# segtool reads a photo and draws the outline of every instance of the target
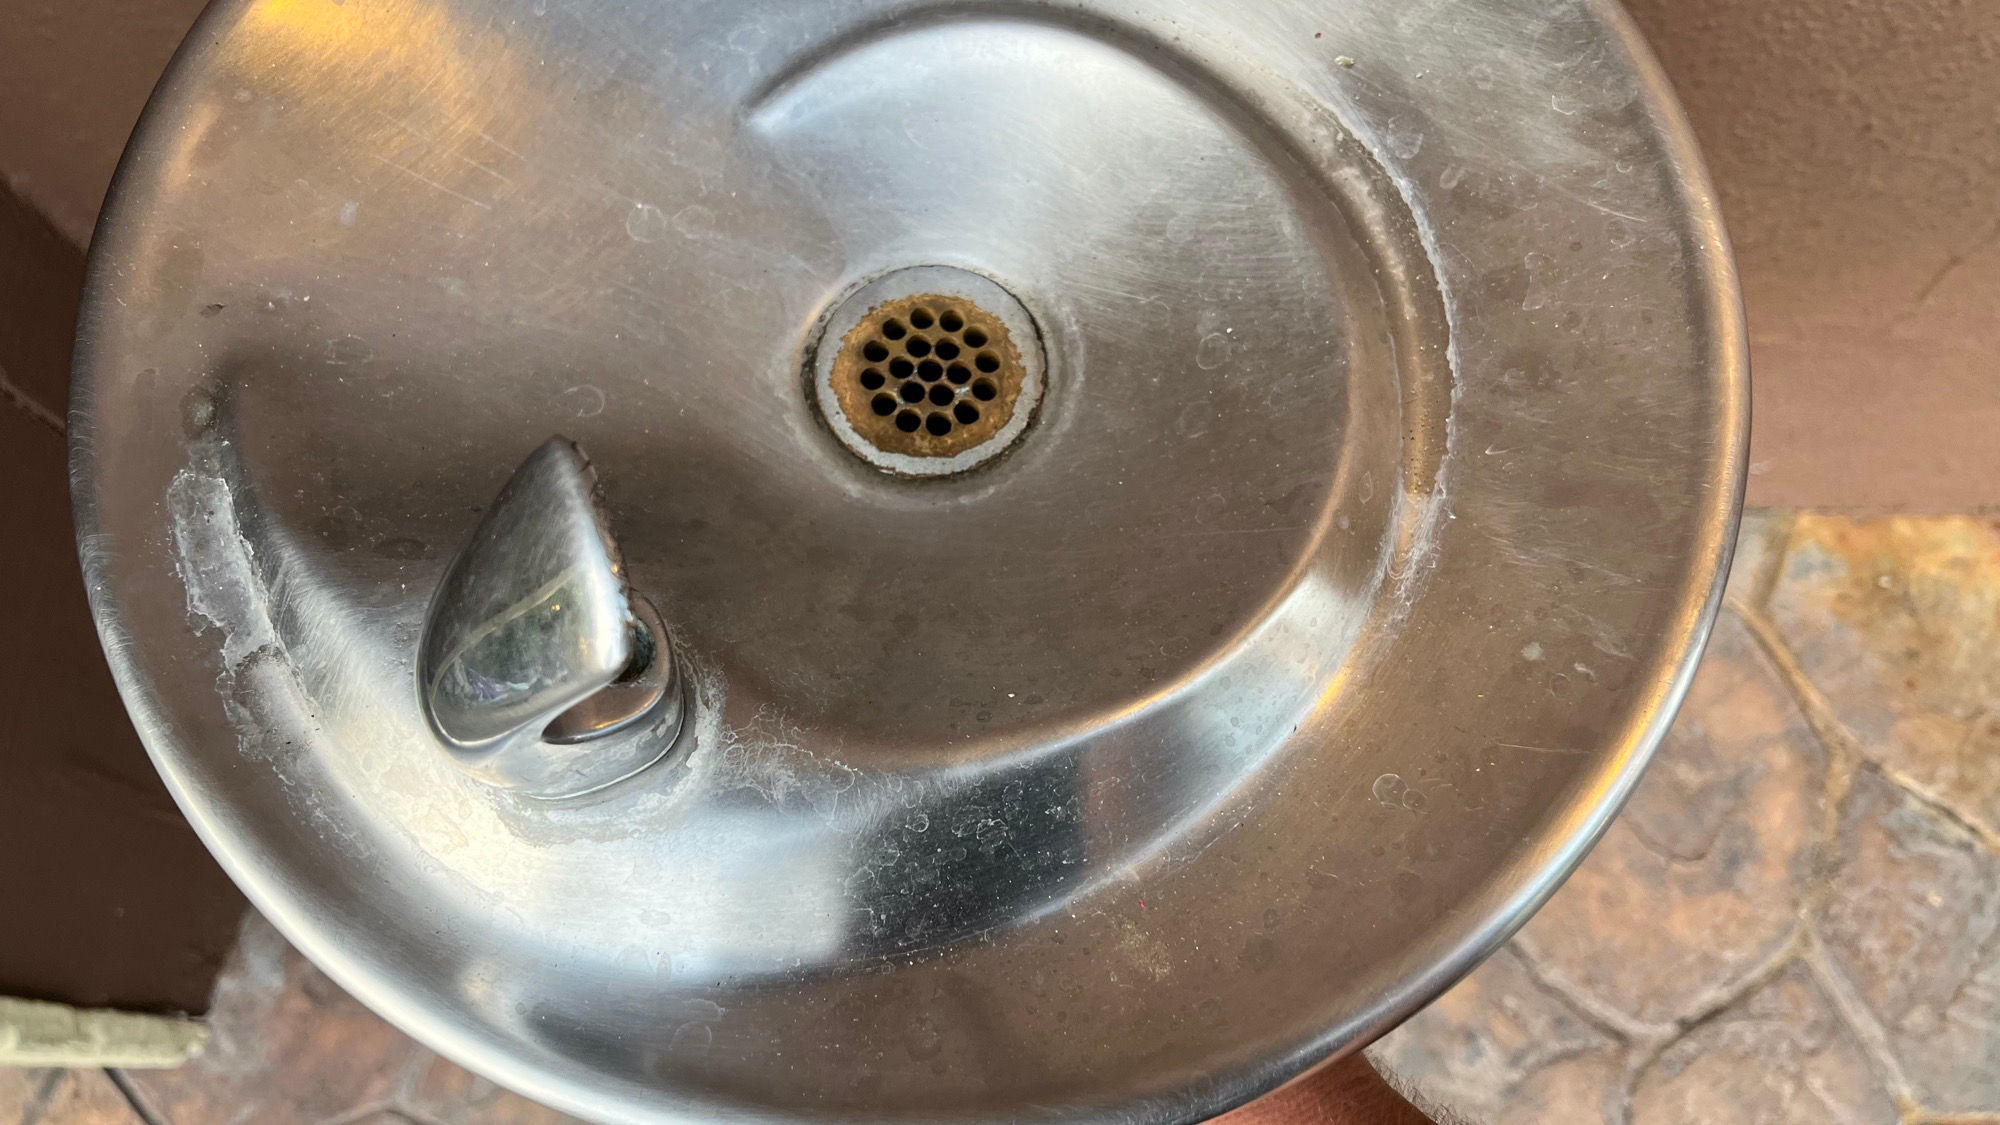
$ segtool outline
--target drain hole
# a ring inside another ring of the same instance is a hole
[[[1009,426],[1025,376],[1008,322],[957,295],[925,294],[891,299],[879,304],[845,334],[826,377],[853,430],[842,434],[887,453],[911,459],[956,458],[1016,431]]]

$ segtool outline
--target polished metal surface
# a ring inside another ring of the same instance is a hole
[[[559,436],[541,445],[514,473],[446,572],[426,615],[418,662],[418,697],[432,729],[464,766],[495,784],[545,798],[577,796],[624,779],[664,757],[680,730],[684,712],[670,644],[651,605],[627,597],[618,550],[595,500],[591,465],[573,444]]]
[[[484,0],[224,0],[198,26],[137,132],[93,248],[71,423],[79,543],[107,652],[143,736],[189,817],[262,910],[348,989],[445,1054],[556,1106],[601,1121],[1195,1122],[1376,1036],[1472,965],[1542,900],[1600,832],[1668,724],[1712,619],[1739,501],[1746,408],[1742,329],[1725,243],[1696,155],[1661,80],[1616,8],[1577,0],[1025,2]],[[630,593],[657,608],[686,687],[683,731],[664,761],[582,797],[540,800],[468,772],[423,714],[418,668],[428,606],[516,467],[555,432],[588,450]],[[856,292],[914,266],[985,278],[1029,310],[1048,378],[1003,455],[936,476],[876,462],[841,437],[822,397],[818,342]]]

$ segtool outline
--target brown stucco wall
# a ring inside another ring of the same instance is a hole
[[[0,171],[16,195],[39,208],[54,226],[79,244],[87,243],[100,201],[131,128],[173,50],[204,5],[203,0],[3,0],[0,21]]]
[[[2000,507],[2000,0],[1877,0],[1832,4],[1808,0],[1634,0],[1628,5],[1673,79],[1707,155],[1738,257],[1752,332],[1754,408],[1751,498],[1764,504],[1957,511]]]

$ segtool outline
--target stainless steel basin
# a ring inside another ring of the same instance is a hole
[[[192,822],[262,910],[344,986],[434,1048],[538,1099],[599,1121],[1199,1121],[1368,1041],[1462,974],[1551,892],[1615,810],[1670,720],[1713,616],[1739,501],[1747,416],[1742,326],[1723,234],[1685,126],[1622,14],[1608,4],[1464,2],[638,3],[627,0],[223,0],[194,31],[135,136],[95,243],[71,426],[79,542],[107,652],[144,739]],[[542,615],[592,613],[541,692],[463,657],[517,604]],[[540,727],[645,651],[676,710],[595,742]],[[1007,338],[991,398],[920,366],[944,345],[978,358],[966,330],[883,327],[922,305]],[[581,609],[538,578],[452,617],[517,559],[474,546],[495,526],[584,584]],[[554,434],[583,450],[597,479],[546,478],[532,519],[495,496]],[[628,604],[658,610],[658,646],[616,625]]]

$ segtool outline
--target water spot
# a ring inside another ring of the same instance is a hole
[[[692,204],[680,210],[672,218],[672,228],[684,238],[693,239],[709,237],[715,233],[716,217],[714,210],[699,204]]]
[[[1205,400],[1197,400],[1188,404],[1180,413],[1177,420],[1177,430],[1183,437],[1198,438],[1207,434],[1211,428],[1215,413],[1213,404]]]
[[[634,203],[626,218],[625,226],[629,237],[635,241],[648,243],[660,240],[670,232],[671,226],[667,218],[658,207],[647,203]]]
[[[674,1032],[669,1045],[669,1052],[675,1054],[706,1055],[713,1043],[713,1029],[707,1023],[689,1023],[681,1026]]]
[[[1212,332],[1205,336],[1199,343],[1196,354],[1196,365],[1203,370],[1214,370],[1226,363],[1233,344],[1224,332]]]
[[[606,405],[606,397],[602,390],[588,384],[570,387],[556,396],[552,405],[562,412],[580,418],[593,417],[602,414]]]
[[[266,591],[255,567],[254,552],[238,527],[233,499],[226,481],[183,468],[168,486],[167,501],[190,615],[221,629],[223,666],[228,677],[253,652],[276,645],[276,634],[268,613]]]
[[[1245,942],[1240,956],[1239,963],[1241,967],[1252,972],[1265,972],[1276,965],[1279,959],[1278,947],[1274,940],[1268,937],[1256,936]]]
[[[1376,800],[1385,805],[1400,807],[1403,795],[1407,789],[1405,781],[1396,773],[1391,772],[1380,775],[1374,782],[1371,791]]]
[[[331,366],[347,366],[363,364],[372,357],[372,349],[360,338],[350,334],[327,341],[325,347],[325,361]]]
[[[1404,160],[1412,159],[1420,153],[1424,143],[1424,134],[1420,131],[1401,126],[1392,122],[1386,132],[1385,139],[1387,146],[1395,157]]]
[[[1529,662],[1540,662],[1545,658],[1545,652],[1543,646],[1538,642],[1531,642],[1521,648],[1520,655]]]
[[[1526,291],[1521,302],[1522,311],[1536,311],[1546,306],[1547,300],[1546,286],[1537,279],[1537,271],[1546,267],[1550,261],[1546,256],[1535,252],[1530,252],[1524,258],[1524,267],[1527,279]]]
[[[355,201],[348,201],[341,206],[338,213],[338,221],[341,226],[348,227],[354,227],[358,218],[359,203]]]
[[[1400,775],[1392,772],[1384,774],[1377,778],[1372,788],[1372,793],[1376,800],[1385,806],[1415,812],[1423,811],[1428,805],[1428,798],[1422,791],[1408,785]]]

